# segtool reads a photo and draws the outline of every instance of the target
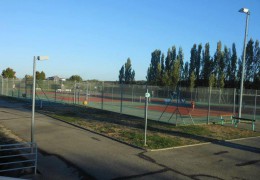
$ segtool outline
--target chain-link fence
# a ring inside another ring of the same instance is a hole
[[[36,82],[36,105],[45,106],[57,106],[60,104],[66,104],[85,105],[92,107],[120,113],[127,114],[140,117],[144,117],[145,105],[145,94],[147,90],[150,94],[148,112],[148,118],[152,120],[178,124],[196,124],[214,122],[219,122],[220,117],[230,117],[238,114],[240,92],[236,89],[221,89],[201,87],[191,89],[183,87],[176,88],[155,86],[135,85],[124,85],[106,82],[83,82],[79,83],[70,81],[59,81],[45,80]],[[32,80],[8,79],[0,78],[0,89],[1,95],[16,97],[30,101],[32,97]],[[244,90],[242,109],[242,117],[259,120],[260,118],[260,93],[256,90]]]

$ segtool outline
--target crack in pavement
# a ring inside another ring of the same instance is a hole
[[[259,162],[260,162],[260,160],[251,160],[253,161],[243,162],[245,163],[236,164],[236,166],[245,166],[255,164]]]
[[[222,155],[220,154],[230,153],[227,151],[222,151],[214,153],[214,155]]]
[[[92,139],[98,141],[102,141],[100,139],[95,137],[91,137]]]

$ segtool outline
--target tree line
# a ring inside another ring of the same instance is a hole
[[[239,88],[242,69],[242,55],[238,58],[235,42],[230,49],[225,44],[223,48],[222,41],[219,41],[214,55],[210,55],[210,44],[207,42],[204,46],[201,44],[194,44],[190,51],[190,60],[184,63],[184,54],[181,46],[177,50],[175,45],[168,49],[166,55],[156,48],[151,54],[151,61],[147,71],[147,84],[161,86],[173,86],[171,87],[181,86],[193,88],[199,86],[226,88]],[[251,88],[260,89],[260,49],[258,39],[254,42],[251,38],[247,44],[246,48],[245,69],[245,88]]]
[[[12,68],[8,67],[9,68],[4,69],[1,74],[3,78],[9,78],[13,79],[12,78],[16,79],[16,73]],[[45,72],[41,71],[42,72],[36,71],[36,80],[46,80],[46,76]],[[83,81],[82,77],[78,75],[73,75],[71,76],[66,80],[79,82]],[[27,73],[24,77],[25,80],[32,80],[32,75],[27,75]]]

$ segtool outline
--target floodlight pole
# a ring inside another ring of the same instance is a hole
[[[35,95],[36,79],[36,60],[47,60],[48,58],[48,56],[34,56],[33,61],[33,81],[32,94],[33,92],[32,97],[32,110],[31,125],[31,143],[34,143],[35,141],[34,137],[35,121]]]
[[[239,12],[247,14],[246,15],[246,25],[245,30],[244,41],[243,54],[242,67],[242,71],[240,85],[240,94],[239,109],[239,113],[238,115],[240,119],[241,115],[242,105],[243,92],[244,76],[245,63],[246,51],[246,45],[248,30],[248,20],[250,13],[248,9],[243,8],[239,10]],[[246,10],[248,11],[245,11]]]
[[[33,89],[32,94],[33,92],[32,96],[33,94],[32,99],[32,111],[31,126],[31,143],[34,143],[35,142],[34,137],[34,130],[35,124],[34,126],[35,118],[35,91],[36,75],[36,56],[34,56],[33,61],[33,86],[32,91]]]

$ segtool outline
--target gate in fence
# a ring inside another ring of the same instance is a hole
[[[3,173],[16,171],[29,169],[32,173],[36,174],[37,166],[37,147],[36,143],[18,143],[16,144],[12,144],[0,145],[0,174],[4,174]]]

